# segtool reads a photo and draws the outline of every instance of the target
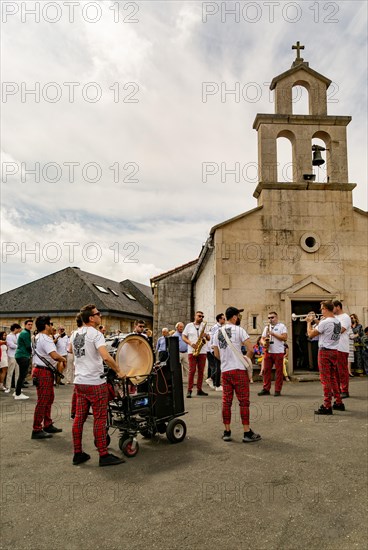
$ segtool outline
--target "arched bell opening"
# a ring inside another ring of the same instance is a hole
[[[292,115],[307,115],[311,114],[310,88],[309,83],[304,81],[298,81],[293,84],[292,89]]]
[[[282,183],[289,183],[296,180],[295,179],[294,152],[295,136],[291,131],[285,130],[278,134],[276,142],[277,146],[277,182]]]
[[[311,145],[312,168],[315,175],[315,182],[325,183],[329,183],[331,180],[331,137],[325,132],[319,131],[312,136]]]

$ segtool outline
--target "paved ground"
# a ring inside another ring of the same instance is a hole
[[[221,394],[213,392],[207,397],[185,400],[189,413],[185,418],[189,432],[184,442],[172,446],[163,435],[152,441],[140,440],[140,453],[120,466],[99,469],[97,454],[93,447],[92,421],[88,419],[85,431],[85,450],[93,455],[89,463],[76,467],[71,464],[71,422],[69,418],[71,387],[58,388],[54,417],[55,423],[65,431],[44,442],[30,439],[35,390],[30,389],[31,400],[20,403],[1,393],[2,535],[1,548],[42,550],[107,549],[248,549],[366,549],[367,459],[367,379],[362,377],[351,381],[351,398],[346,400],[347,411],[337,413],[332,417],[315,417],[313,411],[321,402],[321,387],[319,383],[286,383],[282,398],[256,396],[261,384],[254,384],[251,389],[253,428],[264,437],[260,443],[243,444],[238,412],[234,406],[233,443],[224,443],[221,439]],[[119,454],[116,434],[112,439],[111,450]]]

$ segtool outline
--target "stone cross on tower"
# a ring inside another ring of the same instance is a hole
[[[292,45],[292,50],[297,50],[297,56],[294,62],[295,63],[301,63],[305,60],[304,59],[300,57],[300,50],[304,50],[305,48],[305,46],[304,45],[300,45],[300,41],[297,41],[296,45]]]

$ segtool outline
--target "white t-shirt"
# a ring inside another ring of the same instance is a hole
[[[345,313],[343,313],[339,315],[334,316],[341,322],[341,327],[347,329],[342,333],[341,333],[338,347],[338,351],[349,353],[349,328],[351,328],[351,320],[349,315]]]
[[[84,326],[74,331],[71,337],[71,342],[74,354],[75,374],[74,383],[88,385],[100,385],[105,383],[105,379],[101,378],[104,373],[103,362],[102,358],[98,351],[101,346],[105,346],[105,339],[102,333],[97,330],[93,327],[88,327]]]
[[[184,335],[188,338],[190,342],[195,343],[196,343],[203,329],[204,323],[202,323],[198,326],[195,326],[193,322],[188,324],[187,324],[183,332],[183,336]],[[200,354],[206,354],[207,352],[207,347],[208,346],[204,345],[201,350]],[[189,344],[188,347],[188,354],[193,354],[194,350]]]
[[[234,370],[246,370],[244,365],[232,349],[227,343],[222,333],[222,328],[224,327],[227,335],[233,344],[239,351],[241,354],[241,348],[242,344],[245,340],[249,339],[249,335],[247,333],[242,327],[234,325],[230,323],[227,323],[216,332],[213,341],[213,345],[219,348],[221,364],[221,371],[224,372]]]
[[[62,356],[66,356],[67,354],[67,350],[69,342],[69,339],[67,335],[65,333],[64,337],[60,337],[57,339],[56,346],[57,352]]]
[[[277,339],[276,337],[270,336],[270,338],[273,343],[269,345],[268,353],[284,353],[284,347],[285,341]],[[276,333],[279,335],[283,334],[287,334],[287,327],[282,323],[278,323],[273,326],[271,324],[271,331]],[[263,338],[267,336],[268,330],[266,326],[262,334]]]
[[[341,330],[341,324],[339,320],[335,317],[328,317],[320,322],[316,328],[320,334],[319,341],[319,348],[324,348],[334,350],[338,350],[339,343]]]
[[[14,357],[16,352],[18,335],[14,333],[10,333],[9,335],[8,333],[6,340],[7,344],[7,353],[8,357]]]
[[[44,357],[48,362],[55,366],[57,365],[57,362],[51,358],[49,354],[54,351],[57,352],[56,347],[52,337],[43,333],[41,333],[36,336],[35,341],[35,350],[38,352],[33,354],[32,364],[34,364],[37,366],[43,366],[43,367],[47,366],[40,357]]]

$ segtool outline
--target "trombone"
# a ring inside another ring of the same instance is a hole
[[[306,322],[308,317],[312,317],[313,316],[312,320],[321,320],[323,316],[322,314],[316,314],[316,313],[312,311],[307,314],[300,315],[296,315],[294,312],[291,316],[293,322],[298,320],[302,322]]]

